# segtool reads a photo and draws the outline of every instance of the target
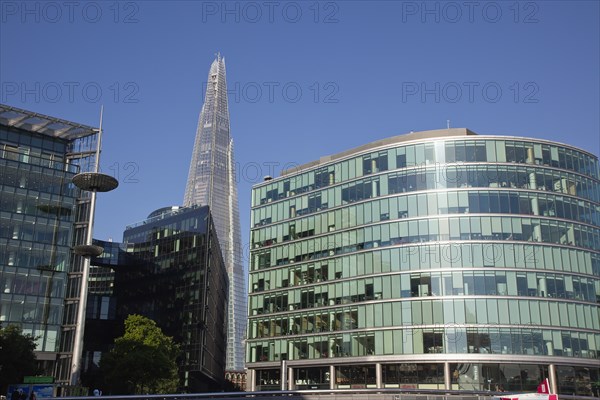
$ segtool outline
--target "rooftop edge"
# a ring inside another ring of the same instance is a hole
[[[352,154],[391,144],[425,139],[461,136],[478,135],[478,134],[466,128],[451,128],[449,129],[443,129],[412,132],[378,140],[338,153],[332,155],[324,156],[317,160],[310,162],[282,171],[280,177],[281,177],[323,164],[348,156]]]
[[[68,140],[73,140],[96,134],[98,129],[90,126],[69,121],[3,104],[0,104],[0,125],[22,129],[41,134],[46,136]]]

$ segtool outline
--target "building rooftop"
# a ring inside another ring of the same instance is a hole
[[[0,125],[19,128],[51,137],[68,140],[72,140],[92,135],[97,133],[98,129],[93,127],[49,116],[2,104],[0,104]]]
[[[454,136],[459,136],[476,135],[478,134],[465,128],[452,128],[448,129],[444,129],[413,132],[379,140],[348,150],[332,155],[322,157],[318,160],[303,164],[286,170],[281,173],[281,177],[294,173],[339,159],[360,152],[396,143],[435,138],[440,138]]]
[[[180,214],[185,213],[194,209],[205,207],[207,206],[194,205],[189,207],[177,206],[173,206],[163,207],[156,210],[150,213],[146,219],[141,221],[130,224],[126,226],[125,230],[133,229],[144,225],[151,224],[158,221]]]

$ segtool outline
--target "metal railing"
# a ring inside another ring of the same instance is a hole
[[[459,400],[490,400],[492,396],[510,397],[511,392],[499,392],[460,390],[423,389],[322,389],[318,390],[259,391],[253,392],[217,392],[209,393],[142,395],[91,396],[65,397],[57,397],[53,400],[195,400],[212,399],[233,400],[242,399],[263,400],[272,399],[276,397],[283,397],[289,400],[410,400],[444,400],[448,399]],[[559,395],[560,400],[596,400],[600,397],[573,395]]]

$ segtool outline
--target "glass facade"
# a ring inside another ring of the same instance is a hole
[[[219,54],[212,64],[209,72],[204,103],[200,114],[185,193],[184,206],[210,206],[229,279],[229,292],[226,369],[230,371],[243,371],[244,365],[243,343],[246,326],[246,318],[247,298],[245,284],[245,273],[242,260],[241,233],[235,173],[235,163],[232,138],[230,134],[225,61]]]
[[[58,383],[69,383],[74,335],[80,290],[82,259],[71,252],[72,245],[83,243],[89,222],[89,198],[72,184],[71,180],[77,173],[87,171],[94,163],[94,155],[88,151],[95,145],[96,132],[93,128],[11,107],[0,105],[0,248],[0,324],[5,325],[19,325],[23,331],[36,337],[36,354],[40,367],[45,375],[52,375]]]
[[[123,334],[123,322],[117,318],[117,299],[115,293],[115,269],[121,266],[127,266],[129,261],[126,250],[126,246],[121,243],[93,240],[93,244],[102,247],[105,251],[99,256],[91,259],[88,283],[88,294],[86,306],[86,315],[82,356],[82,372],[81,377],[82,385],[91,388],[104,387],[103,377],[99,370],[100,362],[103,354],[110,351],[114,345],[114,339]]]
[[[0,132],[2,143],[2,190],[0,194],[1,213],[0,236],[3,242],[1,279],[2,295],[0,302],[0,320],[4,324],[21,324],[24,332],[37,336],[37,351],[56,352],[61,322],[66,276],[68,270],[73,219],[72,211],[78,194],[76,189],[70,185],[70,180],[74,175],[76,169],[65,165],[64,158],[66,144],[58,140],[38,140],[39,148],[31,145],[32,134],[20,133],[18,138],[20,143],[6,143],[9,131],[2,128]],[[24,148],[23,142],[27,139],[31,143]],[[41,157],[43,149],[48,158]]]
[[[562,393],[592,394],[592,382],[598,381],[600,352],[600,177],[597,156],[566,145],[535,139],[475,135],[466,129],[422,132],[388,139],[288,171],[281,177],[258,184],[253,188],[248,333],[246,361],[252,376],[247,379],[257,389],[280,388],[280,361],[287,360],[287,388],[310,388],[403,387],[478,390],[531,390],[547,375]]]
[[[124,243],[96,242],[106,249],[101,256],[92,260],[87,311],[85,344],[84,348],[86,372],[84,378],[90,387],[102,380],[97,371],[102,353],[111,350],[115,338],[121,335],[124,320],[131,314],[141,314],[155,321],[165,334],[172,337],[181,347],[182,354],[178,363],[182,391],[195,392],[222,390],[225,373],[225,348],[226,316],[222,311],[227,305],[228,280],[214,226],[208,208],[209,207],[167,207],[155,211],[144,221],[127,227],[124,233]]]

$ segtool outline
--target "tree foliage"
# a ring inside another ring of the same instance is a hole
[[[37,375],[38,371],[37,366],[36,357],[34,352],[36,347],[35,341],[35,337],[23,333],[21,328],[15,325],[10,325],[5,328],[0,327],[0,393],[5,393],[9,384],[16,383],[22,383],[24,376],[33,375]]]
[[[180,351],[178,345],[174,343],[171,337],[166,336],[154,321],[139,315],[129,315],[125,322],[125,332],[123,336],[116,339],[114,348],[110,353],[103,355],[100,364],[100,369],[105,381],[104,391],[113,394],[140,394],[173,393],[177,390],[178,380],[176,359]]]

